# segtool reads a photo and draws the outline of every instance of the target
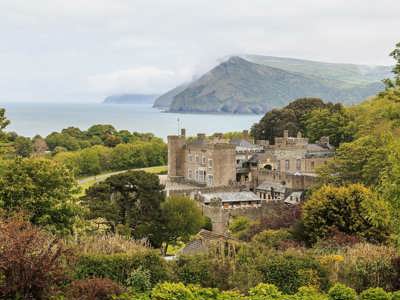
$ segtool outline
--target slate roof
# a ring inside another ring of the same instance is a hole
[[[275,192],[285,193],[286,191],[286,187],[282,185],[268,182],[264,182],[257,186],[256,190],[260,190],[271,191],[272,188]]]
[[[215,199],[221,200],[222,203],[236,202],[253,201],[261,201],[261,199],[255,194],[256,193],[243,191],[244,192],[231,192],[209,193],[204,194],[200,195],[202,196],[204,203],[211,203],[212,200]]]
[[[289,194],[288,197],[283,201],[286,203],[294,205],[298,204],[301,201],[303,192],[299,191],[296,191]],[[298,199],[296,202],[296,198]],[[292,196],[292,200],[291,198]]]

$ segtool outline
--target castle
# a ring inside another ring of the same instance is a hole
[[[302,137],[300,132],[294,137],[290,137],[286,129],[282,137],[276,137],[273,144],[266,140],[251,141],[247,131],[243,131],[243,139],[226,140],[221,133],[208,137],[203,134],[198,134],[196,138],[187,138],[185,129],[182,129],[180,135],[174,135],[168,136],[168,179],[173,182],[191,185],[199,189],[204,188],[210,191],[217,191],[223,187],[230,187],[239,191],[252,191],[259,197],[254,201],[258,204],[260,199],[266,201],[280,200],[295,203],[301,200],[302,192],[313,184],[316,178],[316,169],[327,162],[334,153],[334,149],[329,143],[329,138],[324,137],[315,143],[309,143],[309,139]],[[252,201],[244,201],[247,205]]]

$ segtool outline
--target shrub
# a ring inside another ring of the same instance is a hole
[[[66,278],[63,257],[70,253],[66,250],[58,240],[45,232],[31,225],[30,223],[17,218],[0,221],[0,299],[42,299],[52,294]]]
[[[395,283],[398,277],[398,273],[396,269],[393,265],[394,258],[397,257],[397,253],[394,248],[363,243],[364,244],[358,244],[350,248],[347,248],[343,253],[344,260],[342,267],[339,271],[339,277],[340,281],[353,288],[359,292],[371,287],[380,287],[391,290],[395,287],[391,286]]]
[[[151,295],[151,299],[158,300],[195,300],[195,297],[194,297],[192,292],[182,283],[172,283],[164,282],[166,283],[159,284],[153,289]]]
[[[293,294],[302,286],[315,286],[325,290],[328,284],[328,274],[324,268],[317,261],[310,257],[287,254],[281,255],[275,255],[264,257],[261,261],[257,263],[257,267],[264,277],[264,282],[270,283],[276,285],[283,293]]]
[[[146,270],[141,267],[139,267],[131,272],[126,282],[126,285],[136,292],[145,292],[151,289],[151,275],[149,270]]]
[[[360,300],[389,300],[391,299],[390,295],[381,288],[371,288],[364,291],[360,294]]]
[[[253,237],[253,241],[257,242],[263,245],[273,248],[280,248],[283,242],[289,241],[292,237],[291,233],[288,230],[284,229],[275,230],[269,229],[270,230],[265,230],[257,234]]]
[[[149,248],[146,243],[129,238],[119,235],[94,235],[90,236],[87,236],[80,240],[76,247],[79,253],[88,255],[95,254],[103,254],[130,253],[147,252]]]
[[[282,295],[282,294],[276,286],[272,284],[258,284],[257,286],[251,289],[250,288],[249,295],[252,296],[262,296],[269,299],[270,300],[275,299],[279,299]]]
[[[149,250],[145,252],[133,253],[121,253],[109,255],[105,255],[101,254],[97,255],[83,255],[78,258],[75,270],[75,275],[77,279],[81,279],[93,277],[108,278],[121,284],[125,284],[132,272],[140,267],[150,272],[150,280],[152,285],[156,284],[156,283],[167,279],[167,270],[165,261],[162,260],[160,256],[153,251]]]
[[[357,293],[353,289],[342,284],[337,283],[329,290],[328,294],[329,300],[356,300],[357,298]]]
[[[122,294],[123,288],[118,284],[109,279],[103,278],[92,278],[88,279],[73,281],[68,288],[67,297],[72,300],[107,300],[112,299],[112,296]]]

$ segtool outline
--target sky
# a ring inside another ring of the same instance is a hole
[[[301,58],[324,61],[381,65],[388,65],[393,63],[388,54],[400,40],[400,0],[131,0],[0,0],[0,102],[100,102],[108,95],[127,93],[143,93],[160,94],[205,72],[229,55],[240,54],[257,54]]]

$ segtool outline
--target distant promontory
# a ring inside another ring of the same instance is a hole
[[[114,95],[106,97],[103,102],[105,104],[153,104],[158,95],[148,94],[121,94],[117,95]]]

